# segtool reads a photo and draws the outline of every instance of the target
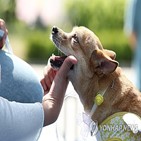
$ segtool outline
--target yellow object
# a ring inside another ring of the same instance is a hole
[[[119,112],[117,113],[116,113],[110,116],[103,121],[99,126],[99,130],[101,137],[102,141],[141,141],[141,136],[140,132],[135,134],[134,134],[130,128],[130,125],[128,126],[123,119],[123,117],[127,114],[129,113],[125,112]],[[138,128],[138,126],[133,124],[132,127],[132,129],[137,130]]]
[[[123,141],[119,138],[110,138],[112,139],[108,139],[107,141]]]
[[[104,100],[103,96],[101,94],[97,94],[95,98],[95,102],[97,106],[98,104],[98,106],[102,104]]]

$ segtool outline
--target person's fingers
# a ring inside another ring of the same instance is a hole
[[[52,80],[51,76],[52,78],[51,74],[51,70],[50,66],[46,66],[44,70],[44,75],[45,83],[49,88],[51,84],[51,78]]]
[[[77,63],[77,59],[73,56],[68,56],[64,61],[61,67],[58,72],[58,75],[61,75],[62,78],[65,78],[70,70],[70,69],[72,66],[72,65]]]
[[[65,93],[68,85],[68,82],[67,75],[70,70],[70,69],[72,66],[72,65],[77,63],[77,59],[75,57],[71,56],[70,56],[66,58],[62,65],[60,69],[58,70],[53,82],[52,83],[51,87],[48,93],[44,98],[44,101],[49,100],[52,104],[50,105],[52,105],[57,108],[54,109],[58,109],[57,111],[59,112],[61,108],[64,98]]]
[[[40,82],[44,90],[44,92],[48,91],[47,85],[46,85],[44,77]]]
[[[50,65],[47,65],[44,69],[44,77],[41,81],[41,83],[43,87],[45,94],[49,91],[51,86],[56,74],[56,70],[53,70]]]
[[[56,95],[58,93],[65,93],[68,83],[68,78],[67,80],[68,71],[69,73],[71,66],[72,68],[72,65],[77,63],[77,59],[75,57],[71,56],[70,56],[66,58],[63,63],[61,67],[57,73],[55,78],[53,82],[54,82],[54,83],[51,88],[51,92],[50,90],[51,94],[52,92]]]
[[[56,74],[56,71],[52,69],[51,69],[49,77],[50,76],[49,78],[51,83],[53,81]]]
[[[61,67],[58,71],[53,71],[53,70],[50,65],[46,65],[48,66],[44,69],[46,70],[44,73],[44,80],[45,78],[44,82],[42,82],[43,85],[46,85],[46,87],[44,86],[44,88],[47,88],[47,89],[51,95],[55,97],[59,94],[63,94],[62,95],[65,93],[68,83],[67,75],[70,70],[70,69],[72,66],[72,65],[77,63],[77,59],[76,58],[72,56],[68,56],[64,61]],[[50,77],[51,76],[53,77]]]

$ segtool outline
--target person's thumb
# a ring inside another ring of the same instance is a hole
[[[61,67],[58,72],[58,74],[62,76],[62,77],[66,77],[68,73],[70,70],[70,69],[72,66],[73,65],[77,63],[77,59],[73,56],[68,56],[64,61]]]
[[[59,94],[57,93],[62,94],[64,94],[66,90],[68,84],[68,80],[67,76],[69,71],[70,71],[70,69],[72,66],[73,65],[77,63],[77,59],[76,58],[72,56],[68,56],[64,61],[61,67],[58,71],[56,75],[52,85],[49,93],[55,96]]]

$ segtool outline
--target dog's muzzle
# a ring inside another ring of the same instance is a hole
[[[66,55],[62,56],[55,56],[50,59],[50,63],[53,68],[55,69],[59,69],[63,63],[64,61],[67,57]],[[59,33],[59,29],[55,26],[53,26],[52,31],[52,39],[58,49],[59,44],[58,46],[58,41],[55,36]],[[73,66],[69,69],[73,69],[74,65]]]

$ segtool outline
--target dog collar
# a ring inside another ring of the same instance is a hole
[[[104,99],[102,95],[101,95],[99,92],[96,96],[94,101],[97,106],[99,106],[103,103]]]
[[[90,114],[84,113],[82,113],[82,122],[81,122],[83,127],[81,128],[84,129],[85,129],[85,131],[81,130],[83,131],[81,132],[84,137],[87,137],[90,132],[91,137],[92,136],[94,136],[97,138],[95,139],[101,140],[100,138],[102,137],[98,136],[97,136],[99,131],[98,130],[98,125],[97,121],[93,121],[92,116],[96,110],[98,105],[99,107],[104,101],[104,96],[109,87],[109,85],[104,91],[103,93],[98,93],[95,98],[94,100],[94,104],[90,112]],[[113,88],[114,84],[114,79],[112,82],[111,88]]]
[[[94,100],[94,104],[91,110],[89,115],[90,115],[91,118],[92,116],[96,110],[98,106],[100,106],[104,101],[104,94],[106,93],[107,89],[102,93],[98,93],[96,96]]]
[[[87,137],[90,132],[91,137],[92,136],[93,136],[97,134],[98,130],[98,125],[97,121],[93,121],[92,118],[92,116],[95,111],[98,105],[99,107],[104,101],[104,97],[103,97],[106,92],[108,88],[108,86],[106,89],[102,94],[100,93],[97,94],[94,100],[94,104],[90,113],[91,114],[83,113],[82,116],[82,122],[83,120],[82,124],[83,122],[82,127],[83,125],[82,129],[85,129],[85,131],[81,130],[83,131],[81,132],[84,137]]]
[[[96,136],[96,135],[98,132],[98,123],[97,121],[93,121],[92,116],[95,111],[97,107],[98,106],[99,106],[103,103],[104,99],[103,97],[105,93],[107,90],[107,88],[103,94],[98,93],[95,98],[94,100],[94,104],[90,113],[91,114],[83,113],[82,114],[82,124],[83,122],[82,126],[84,126],[81,128],[86,130],[84,131],[82,130],[81,132],[84,137],[87,137],[90,132],[91,137],[92,136]]]
[[[90,115],[91,118],[92,116],[96,110],[98,106],[100,106],[104,101],[104,96],[109,87],[109,85],[102,93],[98,93],[96,96],[94,100],[94,104],[91,110],[89,115]],[[112,82],[111,88],[113,88],[114,84],[114,79]]]

